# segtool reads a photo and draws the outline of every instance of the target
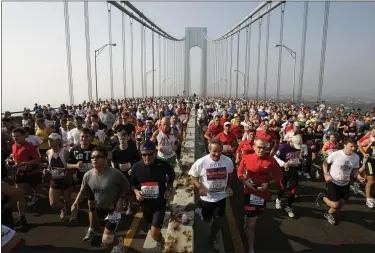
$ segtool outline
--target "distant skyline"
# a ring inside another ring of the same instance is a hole
[[[35,103],[56,105],[69,102],[68,81],[66,57],[64,15],[62,2],[2,2],[2,111],[22,110],[24,106],[31,107]],[[343,96],[360,96],[366,98],[373,98],[375,85],[375,49],[375,2],[331,2],[330,9],[324,78],[323,99],[337,92]],[[240,21],[257,6],[260,2],[131,2],[155,23],[170,34],[179,38],[184,37],[185,27],[207,27],[208,39],[213,39],[227,31]],[[69,8],[74,94],[76,104],[88,99],[87,84],[85,36],[83,2],[69,2]],[[324,2],[310,2],[308,22],[304,80],[304,96],[316,96],[319,73],[321,45],[323,26]],[[94,50],[108,43],[108,27],[107,4],[103,2],[89,2],[90,36],[93,96],[95,100]],[[298,80],[303,18],[303,2],[288,2],[285,8],[284,31],[284,44],[297,52],[296,81],[296,92],[298,88]],[[115,98],[121,98],[123,94],[121,12],[112,6],[112,41],[118,45],[113,49],[113,71]],[[280,7],[271,13],[269,45],[269,57],[267,91],[270,97],[275,97],[277,78],[278,50],[273,46],[279,42],[280,16]],[[109,49],[105,49],[98,58],[98,81],[100,98],[110,98],[109,71]],[[284,49],[282,58],[281,97],[292,93],[292,84],[293,60]],[[258,31],[258,22],[252,25],[250,76],[250,90],[255,93],[257,65]],[[134,21],[134,61],[135,95],[140,97],[140,26]],[[200,76],[200,50],[194,47],[191,51],[192,83],[192,92],[198,92]],[[263,98],[264,69],[266,37],[266,18],[262,24],[262,33],[260,79],[260,98]],[[130,47],[130,24],[127,16],[126,31],[127,93],[131,96]],[[155,94],[158,95],[159,80],[158,35],[155,40]],[[244,71],[245,41],[243,31],[240,43],[240,63],[239,70]],[[151,32],[147,32],[147,70],[151,69]],[[236,67],[236,39],[233,41],[233,71]],[[151,75],[148,75],[148,95],[151,96]],[[243,79],[239,76],[239,90],[241,95]],[[232,83],[235,87],[235,74],[232,73]],[[20,92],[15,100],[14,91]],[[162,71],[162,79],[166,78]],[[236,88],[232,87],[232,95]],[[179,80],[178,85],[184,85]]]

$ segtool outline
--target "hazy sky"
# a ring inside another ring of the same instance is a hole
[[[30,107],[36,102],[55,106],[69,101],[64,22],[64,6],[62,2],[2,2],[2,110],[21,110],[25,106]],[[324,81],[323,97],[337,93],[345,95],[353,95],[373,97],[375,84],[375,49],[375,2],[331,2],[330,10]],[[170,34],[179,38],[184,37],[185,27],[207,27],[209,39],[215,38],[230,29],[257,6],[259,2],[133,2],[145,15]],[[70,2],[69,7],[73,76],[75,104],[88,99],[86,64],[86,53],[83,2]],[[323,24],[324,2],[309,3],[309,16],[308,23],[304,81],[304,95],[316,95],[319,75],[320,56]],[[298,86],[299,65],[302,35],[303,13],[303,2],[288,2],[285,9],[284,44],[297,52],[296,82]],[[108,43],[108,27],[107,4],[103,2],[89,2],[92,79],[95,88],[94,59],[94,50]],[[115,98],[123,97],[121,12],[112,6],[112,42],[118,44],[113,50],[113,67]],[[268,94],[274,96],[276,91],[278,51],[274,46],[279,41],[280,17],[280,7],[271,13],[268,79]],[[98,75],[99,97],[106,98],[110,97],[109,72],[109,52],[106,48],[98,58]],[[284,50],[282,64],[281,94],[291,94],[292,88],[293,60]],[[135,94],[140,96],[140,25],[134,22],[134,60]],[[250,82],[251,92],[255,94],[258,38],[258,22],[252,27],[251,50]],[[197,92],[199,84],[200,50],[194,47],[191,52],[193,92]],[[131,95],[130,54],[130,27],[128,17],[126,23],[126,51],[128,94]],[[264,18],[262,28],[262,35],[260,81],[260,96],[263,92],[265,43],[266,27]],[[158,36],[155,42],[155,87],[155,94],[158,94],[159,81],[158,50]],[[147,32],[147,70],[151,70],[151,33]],[[240,70],[244,71],[245,45],[244,32],[240,44]],[[236,67],[236,39],[234,39],[233,60],[233,71]],[[151,75],[148,75],[148,90],[151,91]],[[243,80],[240,75],[239,80],[241,91]],[[232,83],[235,84],[235,75],[232,75]],[[162,79],[166,78],[162,72]],[[93,93],[95,99],[95,89]]]

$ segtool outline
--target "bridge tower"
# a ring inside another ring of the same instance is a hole
[[[191,95],[191,79],[190,56],[190,52],[191,48],[197,46],[201,48],[201,87],[200,95],[205,96],[207,95],[207,40],[205,35],[207,34],[207,28],[201,27],[185,27],[185,60],[184,83],[184,89],[186,95]]]

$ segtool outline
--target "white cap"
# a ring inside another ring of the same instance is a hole
[[[302,137],[299,135],[294,135],[292,138],[292,142],[295,149],[301,149],[302,143]]]
[[[294,122],[294,126],[300,127],[300,126],[299,122]]]
[[[61,136],[60,135],[56,133],[51,133],[53,134],[49,135],[48,139],[55,140],[61,140]]]
[[[226,122],[225,121],[224,126],[231,125],[231,122]]]

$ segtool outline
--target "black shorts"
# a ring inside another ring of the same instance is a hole
[[[27,172],[23,174],[18,174],[15,176],[15,180],[16,184],[28,184],[32,187],[35,187],[41,184],[42,180],[42,173],[34,174],[28,174]]]
[[[153,227],[161,229],[163,225],[166,209],[166,201],[160,201],[160,203],[143,203],[142,207],[143,215],[144,218],[147,223],[152,225]]]
[[[330,201],[337,202],[341,199],[345,200],[346,201],[348,200],[350,193],[350,184],[349,184],[345,186],[341,186],[337,185],[332,182],[328,182],[326,186],[327,192],[327,197]]]
[[[97,208],[96,211],[96,212],[100,226],[105,228],[110,231],[116,231],[119,223],[113,223],[105,219],[111,212],[112,211],[108,208],[101,209]]]
[[[64,178],[62,179],[55,179],[51,180],[50,187],[50,188],[55,189],[59,189],[63,191],[64,191],[68,190],[71,186],[72,184],[67,181],[68,180]]]
[[[287,170],[283,167],[281,167],[282,175],[283,176],[281,180],[280,181],[280,185],[283,190],[291,190],[295,189],[298,185],[298,167],[296,168],[297,167],[288,168],[288,170]]]
[[[221,217],[225,214],[226,202],[226,198],[223,199],[216,202],[209,202],[201,200],[202,216],[204,221],[208,222],[211,221],[211,220],[213,216],[217,217]]]
[[[246,217],[256,217],[260,215],[264,210],[266,205],[266,201],[263,199],[256,197],[258,196],[252,195],[244,195],[244,205],[245,213]]]
[[[375,164],[375,160],[367,160],[365,164],[365,169],[367,177],[368,176],[374,176]]]

